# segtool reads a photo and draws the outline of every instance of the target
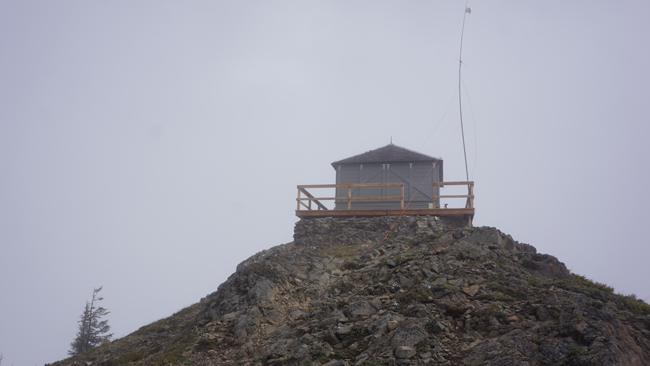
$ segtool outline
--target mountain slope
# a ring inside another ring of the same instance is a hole
[[[614,294],[611,288],[570,273],[555,257],[537,253],[534,247],[519,243],[494,228],[463,228],[462,222],[430,216],[403,217],[384,242],[380,243],[396,217],[303,219],[296,224],[293,242],[260,252],[240,264],[234,274],[206,299],[170,317],[149,325],[126,337],[103,345],[85,354],[55,363],[64,366],[78,364],[110,366],[147,364],[166,365],[390,365],[425,364],[450,365],[650,365],[650,306],[633,298]]]

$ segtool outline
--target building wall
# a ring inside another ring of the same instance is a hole
[[[375,164],[353,165],[339,165],[336,174],[336,184],[367,183],[404,183],[404,205],[406,206],[411,198],[413,198],[408,208],[429,208],[429,204],[432,203],[432,182],[439,181],[440,174],[438,165],[432,169],[432,163],[403,163],[399,164]],[[363,188],[352,188],[351,197],[400,196],[400,187],[365,187]],[[400,209],[400,200],[357,200],[352,202],[351,208],[356,209],[389,208]],[[348,197],[348,188],[336,188],[336,197]],[[335,209],[347,209],[347,200],[335,200]],[[417,187],[421,187],[419,192]]]

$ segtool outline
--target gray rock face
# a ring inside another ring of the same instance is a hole
[[[407,319],[401,323],[393,333],[390,343],[392,347],[407,346],[412,347],[424,340],[428,338],[428,334],[419,324],[418,320],[414,319]]]
[[[425,360],[414,356],[421,352],[430,364],[496,365],[526,364],[559,365],[600,359],[624,359],[630,362],[650,362],[647,338],[639,347],[637,339],[623,334],[630,329],[620,323],[604,323],[603,310],[593,309],[586,294],[559,289],[558,284],[571,280],[567,268],[553,256],[537,253],[534,247],[521,243],[493,228],[466,229],[448,221],[425,217],[407,217],[393,229],[394,235],[380,244],[394,218],[304,219],[297,223],[293,243],[270,249],[249,259],[210,299],[201,321],[227,323],[233,310],[242,311],[255,304],[263,314],[281,313],[287,315],[281,318],[247,312],[240,315],[231,330],[239,341],[255,338],[257,346],[253,348],[249,364],[274,352],[283,354],[286,362],[313,362],[317,353],[321,361],[358,364],[371,360],[384,363],[411,364]],[[300,347],[268,348],[282,337],[297,340],[310,336]],[[265,322],[285,324],[264,337],[255,335],[261,331]],[[621,343],[636,345],[614,357],[615,350],[623,350]],[[602,341],[603,337],[617,337],[617,340]],[[332,360],[333,353],[342,359]]]
[[[274,365],[574,365],[650,365],[650,317],[629,305],[604,287],[572,274],[553,256],[538,253],[533,246],[520,243],[493,227],[464,228],[461,221],[422,216],[402,217],[386,240],[381,242],[396,217],[303,219],[296,224],[293,242],[260,252],[240,264],[232,275],[201,303],[202,308],[194,320],[181,329],[151,332],[145,341],[134,342],[129,354],[146,355],[146,364],[241,365],[259,366]],[[116,365],[126,359],[105,350],[93,356],[99,366]],[[155,343],[162,335],[168,335],[164,343]],[[73,361],[60,366],[73,366]]]
[[[272,298],[276,291],[276,285],[271,281],[267,279],[262,279],[253,286],[248,292],[249,299],[251,304],[253,304],[272,299]]]
[[[398,346],[395,351],[395,355],[397,358],[404,359],[408,359],[413,357],[417,354],[416,350],[410,347],[406,346]]]
[[[357,301],[350,304],[346,310],[345,314],[351,318],[355,318],[361,316],[368,316],[373,314],[377,312],[377,311],[381,306],[381,304],[376,302],[372,303],[373,302],[363,301]]]

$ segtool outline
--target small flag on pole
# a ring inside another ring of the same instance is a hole
[[[471,9],[468,7],[466,7],[466,13],[472,14],[471,13]]]

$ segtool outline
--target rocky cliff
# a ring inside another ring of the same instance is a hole
[[[384,242],[380,243],[396,217],[303,219],[296,224],[293,242],[260,252],[240,264],[235,272],[213,293],[199,303],[141,329],[126,337],[103,345],[85,354],[54,363],[63,366],[83,363],[87,366],[154,365],[473,365],[650,365],[650,306],[632,296],[616,295],[610,287],[571,273],[553,256],[537,253],[533,246],[520,243],[495,228],[463,228],[461,222],[429,216],[403,217]]]

